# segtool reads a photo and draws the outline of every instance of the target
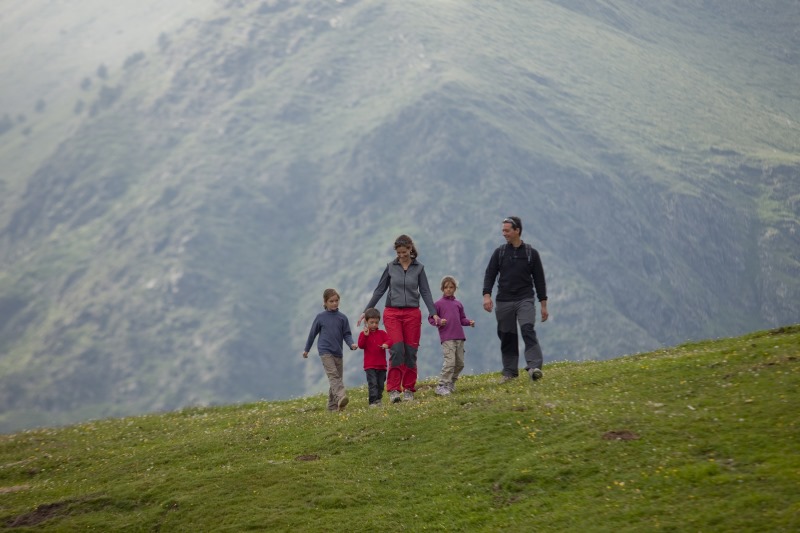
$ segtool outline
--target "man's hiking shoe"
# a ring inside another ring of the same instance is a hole
[[[400,392],[398,391],[392,390],[394,391],[389,391],[389,396],[391,403],[398,403],[402,400]]]
[[[543,374],[541,370],[537,368],[532,368],[534,369],[529,369],[528,372],[530,376],[532,381],[534,381],[538,380],[542,378]]]
[[[344,410],[348,403],[349,403],[349,399],[347,396],[343,396],[338,402],[338,408],[340,411]]]
[[[435,389],[435,393],[438,395],[442,396],[449,395],[451,392],[450,388],[445,384],[444,385],[440,385]]]
[[[403,400],[406,401],[413,401],[414,399],[414,392],[408,389],[406,389],[403,394]]]
[[[379,399],[374,402],[369,404],[369,407],[374,408],[378,408],[382,406],[382,401]]]
[[[500,384],[506,384],[516,378],[512,376],[502,375],[499,381]]]
[[[455,382],[452,382],[447,384],[447,387],[451,393],[455,392],[456,388],[455,386]]]

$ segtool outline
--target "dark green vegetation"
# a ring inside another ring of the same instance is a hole
[[[99,421],[58,429],[38,429],[0,437],[0,525],[40,530],[291,531],[461,530],[496,531],[796,531],[800,525],[800,429],[796,409],[800,387],[800,325],[729,339],[700,342],[602,362],[564,362],[545,366],[545,379],[535,384],[523,379],[500,386],[497,373],[464,377],[453,397],[435,397],[432,382],[421,387],[416,401],[368,409],[365,387],[350,390],[352,401],[344,413],[327,413],[322,395],[289,401],[255,403],[231,407],[188,409],[168,414]]]
[[[433,285],[446,273],[461,279],[459,296],[478,325],[468,340],[468,371],[495,370],[498,358],[493,318],[479,308],[483,270],[505,215],[519,214],[525,222],[524,238],[541,250],[549,283],[551,321],[539,329],[547,361],[598,359],[795,322],[800,314],[798,203],[800,196],[800,45],[797,1],[587,1],[422,2],[271,0],[263,2],[191,2],[169,16],[186,18],[163,33],[139,19],[106,41],[148,31],[151,44],[135,43],[112,63],[104,57],[70,79],[51,79],[57,94],[31,94],[26,105],[0,111],[0,431],[203,404],[285,398],[320,391],[325,380],[317,364],[304,364],[299,354],[324,288],[335,285],[342,293],[342,310],[355,321],[402,231],[415,237]],[[421,376],[434,375],[440,360],[436,334],[426,328],[421,349]],[[20,72],[52,72],[46,58],[33,55]],[[348,355],[349,383],[361,382],[357,353]],[[29,28],[3,40],[4,51],[30,34]],[[49,1],[36,16],[43,21],[56,8]],[[77,10],[57,17],[95,17]]]

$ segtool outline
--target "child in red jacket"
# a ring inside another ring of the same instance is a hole
[[[365,311],[366,324],[358,339],[358,347],[364,350],[364,365],[368,386],[370,407],[379,407],[382,403],[382,398],[387,372],[387,362],[386,351],[392,343],[386,331],[378,329],[381,315],[377,309],[371,307]]]

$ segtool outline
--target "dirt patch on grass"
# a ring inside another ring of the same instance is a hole
[[[306,455],[302,455],[295,457],[295,460],[300,461],[313,461],[318,460],[320,459],[319,455],[313,454],[310,454]]]
[[[10,519],[4,524],[9,528],[35,526],[57,516],[63,515],[70,502],[68,501],[62,501],[49,504],[45,504],[38,506],[35,510]]]
[[[65,517],[72,515],[92,512],[109,506],[112,503],[108,497],[101,495],[93,495],[77,499],[71,499],[40,505],[32,511],[9,518],[4,523],[0,522],[0,526],[7,528],[27,527],[36,526],[50,520]]]
[[[602,438],[605,440],[622,440],[626,441],[633,440],[639,440],[640,436],[628,430],[618,430],[616,431],[609,431],[603,434]]]

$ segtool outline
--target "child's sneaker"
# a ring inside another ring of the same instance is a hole
[[[406,389],[403,393],[403,400],[408,401],[413,401],[414,399],[414,392],[408,389]]]
[[[398,403],[402,400],[401,395],[399,391],[393,390],[394,391],[389,391],[389,396],[391,403]]]
[[[449,395],[451,392],[448,386],[446,385],[438,385],[435,391],[436,394],[442,396]]]

